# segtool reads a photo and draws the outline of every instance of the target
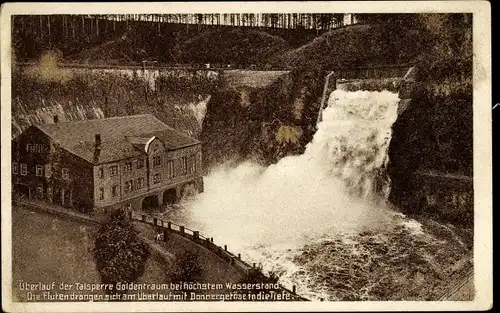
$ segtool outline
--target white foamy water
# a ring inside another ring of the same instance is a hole
[[[391,127],[397,117],[398,95],[387,91],[379,92],[349,92],[337,90],[330,95],[328,107],[323,111],[323,120],[318,126],[318,130],[302,155],[283,158],[277,163],[266,168],[252,163],[244,163],[234,168],[222,167],[213,171],[205,179],[205,192],[194,199],[184,203],[185,209],[174,219],[213,237],[217,245],[227,244],[230,251],[242,253],[243,257],[261,264],[265,271],[275,271],[280,277],[280,282],[287,286],[298,285],[298,291],[318,297],[324,295],[320,287],[313,291],[308,289],[309,274],[293,262],[293,258],[305,244],[327,240],[330,235],[351,234],[366,230],[374,231],[386,229],[394,222],[394,213],[385,206],[385,199],[391,185],[384,172],[388,161],[388,148],[391,136]]]
[[[195,102],[189,103],[188,107],[194,115],[200,126],[201,127],[206,114],[207,109],[207,105],[211,98],[211,94],[205,97],[199,95],[199,101],[194,103]]]

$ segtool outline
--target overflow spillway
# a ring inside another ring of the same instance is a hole
[[[351,90],[349,85],[336,82],[342,87],[326,92],[327,105],[323,112],[315,134],[302,155],[285,157],[267,168],[248,161],[237,166],[223,166],[213,170],[205,179],[205,192],[195,199],[183,202],[185,209],[174,213],[173,220],[214,235],[215,240],[224,242],[242,252],[243,258],[262,264],[264,270],[277,274],[284,285],[297,285],[297,293],[309,299],[348,300],[360,300],[429,299],[428,289],[436,295],[438,290],[448,283],[446,278],[439,273],[452,272],[455,260],[464,257],[468,252],[464,244],[455,236],[444,238],[439,235],[449,226],[436,224],[426,226],[393,210],[387,202],[387,196],[390,190],[390,180],[387,175],[388,149],[392,134],[392,126],[401,111],[401,102],[397,90]],[[389,80],[388,89],[398,87]],[[353,84],[359,89],[360,84]]]

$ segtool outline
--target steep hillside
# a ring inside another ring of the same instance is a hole
[[[122,34],[105,42],[86,49],[81,50],[79,53],[68,56],[67,59],[79,62],[101,63],[108,64],[122,64],[137,63],[148,59],[163,60],[170,59],[171,55],[170,51],[176,39],[169,36],[165,36],[157,32],[153,29],[138,28],[130,28]]]
[[[425,37],[419,36],[419,31],[413,29],[407,29],[403,32],[397,32],[387,27],[387,25],[377,24],[379,25],[353,25],[330,31],[302,46],[271,58],[270,62],[274,65],[278,65],[286,67],[323,67],[327,68],[360,66],[407,63],[420,54],[426,43]]]
[[[248,57],[256,56],[258,60],[265,59],[269,54],[263,50],[270,49],[274,51],[285,43],[285,46],[297,47],[309,41],[322,31],[311,29],[287,29],[275,27],[261,27],[221,25],[217,23],[209,24],[205,23],[187,24],[177,20],[162,21],[132,20],[120,18],[120,20],[91,17],[87,15],[55,15],[47,16],[27,15],[13,17],[12,42],[14,59],[27,61],[37,59],[48,51],[60,51],[64,59],[102,63],[113,62],[119,63],[138,62],[144,59],[155,59],[161,62],[171,64],[181,62],[174,57],[174,48],[179,47],[176,51],[182,58],[183,63],[218,63],[220,56],[207,50],[210,57],[200,61],[197,52],[189,50],[194,46],[201,48],[200,52],[205,52],[207,40],[222,48],[218,50],[227,53],[230,60],[221,60],[226,63],[239,64]],[[228,37],[230,43],[219,39],[219,35]],[[231,50],[232,46],[239,46],[237,55]]]
[[[175,48],[175,59],[182,63],[212,63],[233,64],[243,66],[254,64],[265,64],[265,60],[275,55],[282,53],[289,49],[288,45],[284,39],[259,30],[244,28],[222,28],[213,30],[206,31],[195,37],[179,44]]]

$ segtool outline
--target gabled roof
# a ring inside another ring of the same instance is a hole
[[[64,149],[94,164],[106,163],[137,156],[146,154],[147,147],[152,140],[154,136],[164,143],[165,149],[172,150],[193,145],[200,144],[200,141],[186,135],[170,127],[159,120],[151,114],[143,114],[138,115],[87,120],[63,122],[52,124],[45,124],[36,126]],[[100,133],[101,139],[101,150],[96,154],[95,143],[95,135]]]

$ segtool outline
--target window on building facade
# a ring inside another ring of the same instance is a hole
[[[194,154],[189,157],[189,173],[196,173],[196,154],[195,156]]]
[[[174,161],[173,160],[169,160],[167,163],[167,168],[168,178],[171,179],[175,177],[174,165]]]
[[[99,198],[100,200],[104,200],[104,188],[100,188],[99,191]]]
[[[142,189],[144,186],[144,178],[140,177],[142,178],[138,178],[137,181],[137,189]]]
[[[69,179],[69,169],[67,168],[62,168],[62,178],[65,179]]]
[[[36,191],[37,189],[37,197],[41,199],[43,198],[43,187],[42,185],[38,185]]]
[[[99,178],[103,179],[104,177],[104,168],[100,167],[102,168],[99,168]]]
[[[52,164],[46,164],[45,167],[45,176],[46,178],[50,178],[52,175]]]
[[[138,159],[137,162],[137,169],[140,169],[144,167],[144,159]]]
[[[158,173],[154,175],[153,178],[153,183],[156,184],[160,183],[161,179],[160,173]]]
[[[109,168],[110,172],[110,176],[116,176],[118,173],[118,166],[116,165],[111,166]]]
[[[124,165],[124,172],[131,172],[132,170],[132,163],[130,162],[126,163]]]
[[[132,190],[133,181],[131,179],[130,181],[126,181],[125,183],[125,187],[124,192],[127,193],[131,192]]]
[[[15,162],[12,163],[12,168],[13,174],[18,174],[18,164]]]
[[[160,166],[161,164],[161,156],[154,156],[153,159],[153,166]]]
[[[111,188],[111,193],[113,197],[119,196],[118,195],[118,186],[116,185]]]
[[[183,175],[187,174],[187,167],[188,169],[187,162],[187,157],[185,156],[184,155],[181,159],[181,172]]]
[[[44,167],[41,165],[36,165],[36,176],[43,176],[43,171]]]
[[[52,191],[53,193],[52,187],[47,187],[47,195],[50,199],[52,196]]]
[[[25,164],[21,164],[21,175],[25,175],[23,176],[27,175],[27,165]]]

